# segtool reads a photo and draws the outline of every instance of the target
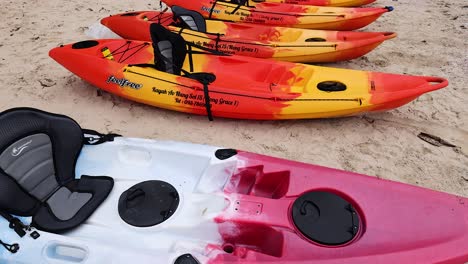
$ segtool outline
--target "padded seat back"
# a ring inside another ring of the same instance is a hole
[[[0,155],[0,168],[14,179],[23,189],[36,198],[41,201],[45,201],[49,196],[60,187],[56,179],[52,151],[52,144],[50,139],[45,133],[39,133],[31,135],[18,140],[6,148]]]

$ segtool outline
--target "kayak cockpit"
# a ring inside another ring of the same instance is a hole
[[[98,41],[94,40],[85,40],[87,41],[83,41],[72,44],[72,49],[85,49],[97,46],[99,43]]]
[[[26,255],[44,252],[43,258],[51,262],[74,263],[86,260],[96,263],[103,263],[106,254],[100,254],[113,248],[126,248],[121,259],[129,259],[139,254],[150,256],[156,252],[161,263],[168,263],[169,259],[177,258],[167,253],[172,251],[178,255],[183,255],[179,248],[191,248],[190,252],[199,251],[208,243],[220,244],[221,238],[213,218],[227,208],[227,201],[222,194],[223,187],[237,164],[235,159],[229,159],[237,152],[219,150],[213,147],[186,149],[176,152],[169,143],[147,147],[148,140],[128,139],[119,144],[116,135],[102,135],[94,131],[82,130],[76,122],[65,116],[54,115],[33,109],[22,108],[3,113],[0,117],[2,128],[2,137],[0,141],[3,150],[0,154],[0,184],[9,190],[0,192],[0,212],[13,230],[2,233],[1,239],[16,240],[16,234],[23,236],[28,234],[35,239],[22,239],[14,254],[19,260]],[[24,223],[30,222],[39,232],[33,230]],[[142,248],[141,241],[152,242]],[[101,144],[112,140],[115,145]],[[185,166],[176,166],[183,159]],[[5,261],[0,250],[0,262]],[[6,223],[0,216],[1,227]],[[21,220],[11,215],[24,216]],[[97,144],[88,147],[82,144]],[[108,162],[111,155],[115,160]]]

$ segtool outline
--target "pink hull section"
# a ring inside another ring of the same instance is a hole
[[[225,242],[224,249],[214,245],[210,250],[216,249],[228,251],[211,259],[209,263],[382,263],[465,263],[468,259],[468,199],[404,184],[338,170],[243,152],[239,152],[237,157],[243,165],[231,178],[225,188],[225,194],[230,203],[224,214],[218,217],[219,230]],[[338,195],[351,203],[360,217],[359,230],[352,240],[342,245],[333,246],[320,244],[310,240],[299,231],[292,218],[292,207],[295,200],[302,195],[312,191],[327,191]]]

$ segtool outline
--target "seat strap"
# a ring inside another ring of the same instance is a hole
[[[162,2],[160,0],[160,10],[162,10],[157,16],[158,21],[159,22],[157,23],[162,25],[162,17],[164,14],[169,8],[166,5],[166,7],[163,11],[162,6]]]
[[[209,88],[208,86],[214,79],[209,80],[212,75],[215,78],[213,74],[203,73],[189,73],[185,75],[185,77],[190,78],[196,80],[202,84],[203,86],[204,98],[205,106],[207,114],[209,121],[213,121],[213,116],[212,114],[210,101],[211,101],[209,93]]]
[[[215,46],[215,50],[219,52],[219,47],[218,47],[221,35],[220,33],[216,33]]]
[[[192,54],[193,56],[192,46],[188,45],[189,62],[190,72],[192,72],[194,71],[193,59],[193,57]]]
[[[209,86],[210,82],[207,80],[198,78],[194,78],[194,77],[196,73],[189,73],[185,71],[184,70],[185,76],[185,77],[193,79],[199,82],[203,85],[204,98],[205,106],[207,114],[209,121],[214,121],[211,109],[210,99],[209,90]]]
[[[239,0],[237,4],[236,2],[237,6],[235,8],[230,14],[234,14],[237,10],[238,11],[241,6],[252,7],[249,4],[249,0],[244,0],[246,1],[240,0]],[[232,1],[231,2],[232,4]]]
[[[18,236],[23,237],[26,235],[26,230],[30,229],[28,228],[30,227],[24,224],[17,218],[5,212],[0,210],[0,216],[1,216],[6,219],[9,223],[9,227],[15,231],[18,235]]]
[[[209,17],[207,18],[211,19],[212,18],[212,14],[216,5],[218,0],[214,0],[216,1],[213,1],[213,4],[210,10]]]
[[[202,82],[204,88],[205,106],[207,112],[207,116],[209,120],[209,121],[213,121],[213,119],[210,102],[210,98],[209,94],[208,83],[206,82]]]
[[[82,129],[83,134],[85,135],[84,138],[85,140],[84,144],[87,145],[98,145],[107,142],[113,142],[115,137],[121,137],[121,135],[112,133],[107,134],[103,134],[98,132],[94,130],[86,129]]]
[[[199,75],[196,74],[198,73],[191,73],[181,68],[180,67],[180,72],[184,73],[184,77],[190,78],[195,80],[201,83],[203,86],[205,106],[207,114],[209,121],[213,121],[213,119],[210,102],[209,89],[208,85],[210,84],[210,81],[204,78],[193,78]],[[191,69],[192,71],[193,63],[191,46],[194,46],[198,48],[203,48],[198,45],[194,45],[191,43],[185,43],[189,45],[188,53],[189,55],[189,60]],[[164,60],[164,61],[173,65],[173,67],[178,67],[170,60],[163,56],[160,58]]]
[[[11,253],[13,254],[17,253],[20,247],[19,248],[19,244],[15,243],[11,244],[8,244],[4,242],[1,239],[0,241],[0,245],[1,245],[7,250]]]
[[[239,8],[243,5],[239,4],[238,4],[230,14],[234,14],[235,12],[239,10]]]

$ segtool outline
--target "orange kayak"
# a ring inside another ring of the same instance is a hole
[[[393,7],[369,8],[325,7],[266,2],[256,3],[252,6],[247,5],[243,2],[237,4],[230,2],[207,0],[162,0],[167,6],[179,6],[199,12],[206,18],[226,21],[261,24],[272,26],[276,26],[291,27],[313,29],[336,30],[353,30],[361,28],[373,22],[383,14],[393,10]]]
[[[51,50],[49,55],[63,66],[83,79],[104,90],[131,100],[167,109],[189,113],[212,116],[248,119],[299,119],[332,117],[350,115],[365,112],[391,109],[408,103],[424,93],[442,88],[449,84],[444,78],[392,74],[323,67],[302,64],[223,54],[190,44],[188,50],[182,37],[155,23],[151,25],[153,45],[149,42],[118,39],[108,40],[90,40],[62,46]]]
[[[365,55],[383,42],[396,36],[394,32],[364,32],[316,30],[279,27],[272,27],[253,24],[228,22],[205,19],[197,12],[174,6],[173,13],[167,13],[155,11],[144,11],[119,14],[102,19],[101,23],[123,38],[128,39],[151,41],[150,28],[151,23],[160,23],[173,32],[179,33],[186,41],[198,44],[207,48],[216,49],[225,53],[262,58],[271,58],[277,60],[296,62],[333,62],[353,59]]]

